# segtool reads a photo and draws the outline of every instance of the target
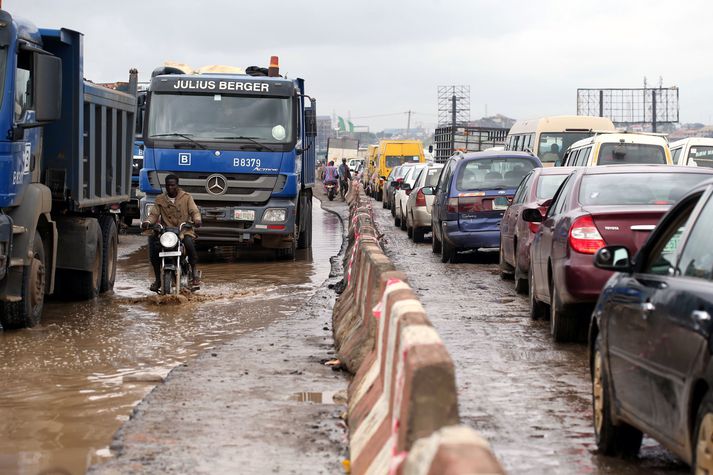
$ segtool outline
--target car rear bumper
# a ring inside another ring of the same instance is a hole
[[[460,230],[458,221],[444,221],[442,230],[443,240],[458,249],[466,249],[499,248],[500,244],[500,232],[491,230],[485,231],[462,231]]]
[[[611,276],[611,272],[596,268],[593,264],[594,255],[590,255],[571,252],[570,256],[565,262],[563,269],[564,285],[559,286],[562,301],[566,304],[595,304],[603,287]]]
[[[412,226],[415,228],[431,228],[431,215],[428,211],[426,207],[421,206],[411,208],[412,220]]]

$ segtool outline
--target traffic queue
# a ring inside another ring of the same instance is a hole
[[[394,223],[418,244],[430,231],[433,252],[445,263],[457,263],[464,253],[498,252],[500,277],[514,281],[517,294],[528,294],[531,319],[548,319],[553,342],[587,342],[592,383],[593,419],[597,446],[604,455],[636,455],[645,432],[695,468],[713,467],[713,384],[713,252],[706,238],[713,228],[713,139],[693,138],[669,144],[663,135],[619,132],[597,118],[565,116],[518,123],[510,130],[505,147],[477,152],[457,152],[444,164],[403,161],[388,171],[378,195],[394,217]],[[598,119],[597,130],[581,126],[588,119]]]

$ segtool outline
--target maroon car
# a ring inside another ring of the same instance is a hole
[[[663,165],[613,165],[575,169],[563,183],[554,197],[544,219],[538,209],[525,210],[522,214],[526,222],[542,222],[531,244],[529,284],[531,316],[537,318],[543,315],[548,304],[550,309],[551,331],[554,340],[559,342],[580,339],[586,335],[592,309],[611,272],[593,267],[593,256],[599,248],[609,245],[626,246],[633,255],[644,242],[669,207],[698,183],[713,176],[713,170],[693,167],[674,167]]]
[[[522,219],[522,212],[526,209],[539,209],[543,217],[546,213],[549,202],[561,184],[575,168],[571,167],[553,167],[549,168],[534,168],[521,182],[514,196],[512,203],[505,212],[501,222],[500,259],[500,271],[503,278],[509,279],[515,277],[515,290],[520,294],[528,293],[528,275],[530,264],[530,245],[539,227],[538,223],[527,222]]]

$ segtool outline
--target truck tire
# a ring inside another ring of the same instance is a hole
[[[103,238],[101,228],[97,226],[95,257],[91,266],[91,270],[85,271],[65,269],[58,270],[56,281],[61,290],[55,293],[64,299],[73,300],[90,300],[96,297],[100,292],[102,276]]]
[[[306,201],[304,224],[305,224],[304,229],[300,232],[297,245],[297,249],[306,249],[311,247],[312,243],[312,204],[311,199],[307,199]]]
[[[43,307],[46,284],[45,279],[45,252],[43,242],[40,234],[36,232],[33,243],[33,258],[29,266],[23,266],[22,289],[22,300],[18,302],[0,302],[0,323],[4,330],[16,329],[35,326],[40,322]]]
[[[101,217],[100,222],[102,233],[103,252],[102,257],[102,272],[100,288],[101,293],[112,290],[115,282],[116,272],[116,266],[118,246],[118,231],[114,217],[110,215]]]

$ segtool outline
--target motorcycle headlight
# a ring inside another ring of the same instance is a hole
[[[172,232],[164,232],[160,237],[160,244],[165,248],[169,249],[173,248],[177,245],[179,240],[177,235]]]
[[[263,222],[282,222],[286,220],[287,214],[287,210],[283,208],[268,208],[265,212],[263,216]]]

